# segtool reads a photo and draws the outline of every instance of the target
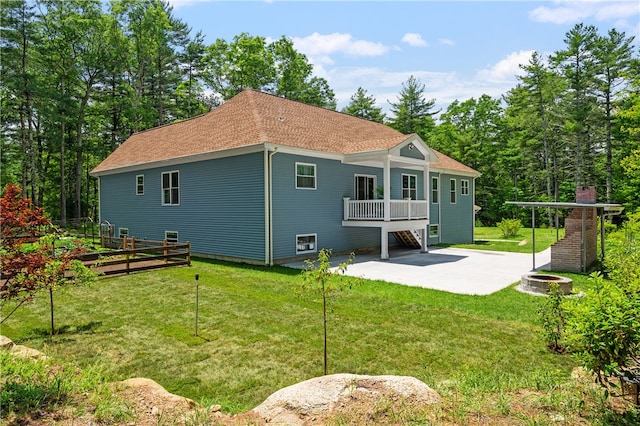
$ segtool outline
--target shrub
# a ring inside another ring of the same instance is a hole
[[[629,216],[629,221],[618,231],[612,233],[608,239],[607,255],[604,262],[607,272],[607,279],[599,273],[591,274],[594,284],[593,288],[587,291],[584,300],[574,306],[570,313],[570,318],[567,324],[567,339],[570,347],[581,361],[584,367],[596,374],[598,382],[604,385],[616,385],[610,380],[637,368],[640,363],[640,328],[638,324],[640,312],[640,215],[637,211]]]
[[[601,274],[595,272],[592,276],[595,284],[594,288],[588,291],[584,300],[573,307],[567,326],[567,332],[568,346],[580,360],[583,366],[595,374],[598,382],[604,385],[615,385],[610,380],[623,374],[635,365],[640,348],[640,330],[637,326],[637,319],[640,315],[640,297],[637,292],[629,293],[614,282],[603,278]]]
[[[519,232],[522,227],[522,223],[517,219],[504,219],[496,224],[501,231],[504,238],[511,238],[517,236]]]
[[[564,337],[566,318],[566,310],[563,301],[563,296],[559,289],[559,284],[555,282],[550,282],[548,296],[544,298],[538,310],[538,314],[543,330],[543,335],[547,348],[555,352],[560,353],[564,351],[563,341]]]

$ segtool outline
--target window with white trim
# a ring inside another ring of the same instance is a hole
[[[317,234],[303,234],[301,235],[296,235],[296,254],[301,254],[308,253],[317,252],[317,246],[316,244]]]
[[[376,175],[367,175],[355,174],[354,180],[354,184],[355,188],[354,191],[356,200],[371,200],[375,199],[376,191]]]
[[[118,237],[121,238],[128,237],[129,233],[129,229],[127,228],[118,228]]]
[[[144,175],[137,175],[136,178],[136,195],[144,195]]]
[[[439,225],[437,224],[433,224],[429,225],[429,236],[430,238],[434,238],[439,236]]]
[[[316,189],[316,165],[309,163],[303,163],[295,162],[296,176],[296,189]]]
[[[469,180],[465,179],[462,179],[461,182],[461,195],[469,195]]]
[[[402,174],[402,198],[404,199],[409,198],[413,200],[417,200],[417,175]]]
[[[450,179],[450,204],[456,204],[456,180],[454,179]]]
[[[165,240],[168,242],[172,243],[176,243],[179,241],[178,238],[178,232],[176,231],[165,231]]]
[[[431,201],[434,205],[439,203],[439,178],[434,176],[431,180]]]
[[[171,171],[169,172],[162,172],[162,205],[179,205],[179,171]]]

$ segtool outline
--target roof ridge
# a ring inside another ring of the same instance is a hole
[[[166,123],[145,129],[138,131],[132,133],[129,137],[136,135],[141,134],[159,129],[170,126],[186,122],[203,117],[214,112],[217,108],[217,107],[213,109],[201,114],[171,122],[172,123]]]

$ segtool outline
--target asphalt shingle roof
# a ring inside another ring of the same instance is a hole
[[[231,149],[269,143],[330,153],[344,154],[391,149],[411,137],[384,125],[323,108],[313,106],[253,90],[247,89],[209,113],[183,121],[135,133],[91,172],[97,174],[122,168]],[[431,165],[444,169],[471,172],[475,171],[438,152],[439,160]]]

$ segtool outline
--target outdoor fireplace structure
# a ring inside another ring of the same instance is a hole
[[[565,235],[563,239],[559,240],[551,246],[551,262],[550,269],[554,271],[579,272],[586,273],[598,258],[597,248],[598,232],[598,217],[600,217],[601,224],[600,229],[600,240],[601,258],[604,259],[604,222],[606,217],[620,214],[624,208],[619,204],[610,204],[596,203],[596,189],[592,187],[579,187],[576,192],[576,203],[554,202],[523,202],[509,201],[505,203],[532,209],[532,240],[533,270],[536,270],[535,259],[535,208],[553,208],[557,210],[562,208],[572,209],[565,221]],[[556,219],[556,230],[558,224]]]

